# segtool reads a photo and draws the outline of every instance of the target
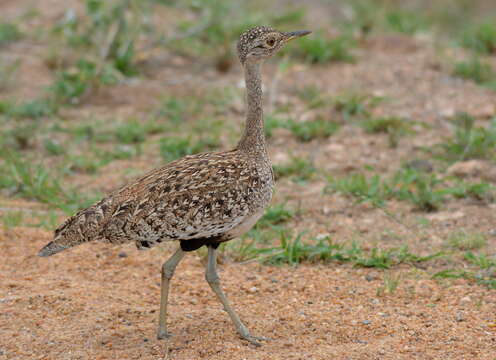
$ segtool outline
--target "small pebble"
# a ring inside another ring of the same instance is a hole
[[[126,258],[128,256],[126,252],[120,252],[118,255],[118,257],[122,258]]]
[[[457,313],[455,318],[457,322],[461,322],[465,320],[464,315],[462,312],[459,312]]]
[[[361,324],[367,325],[371,324],[371,321],[369,320],[365,320],[361,322],[363,323]]]
[[[370,271],[365,275],[365,279],[370,282],[370,281],[377,280],[381,277],[380,276],[379,272],[375,271]]]

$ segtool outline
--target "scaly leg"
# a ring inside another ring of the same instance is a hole
[[[224,309],[229,315],[235,326],[237,331],[242,338],[257,346],[262,346],[257,340],[268,340],[267,338],[261,337],[256,337],[251,335],[245,325],[241,321],[236,313],[230,305],[228,300],[224,294],[220,286],[220,280],[216,268],[217,263],[216,256],[216,249],[210,246],[208,248],[208,261],[206,273],[206,280],[220,301],[223,305]]]
[[[166,322],[167,318],[167,308],[169,289],[169,285],[170,281],[179,262],[184,257],[185,253],[180,247],[162,266],[161,287],[161,299],[160,303],[159,324],[157,338],[160,339],[164,339],[170,337],[171,334],[168,333],[166,328],[167,328]]]

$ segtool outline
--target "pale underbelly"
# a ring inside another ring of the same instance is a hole
[[[224,237],[228,239],[233,239],[238,237],[244,234],[252,228],[264,213],[264,209],[262,208],[257,212],[249,216],[236,226],[228,231],[226,233],[223,237]]]

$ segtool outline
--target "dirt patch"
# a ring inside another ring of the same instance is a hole
[[[173,280],[169,314],[169,329],[175,335],[168,341],[155,340],[159,296],[160,264],[171,252],[167,249],[139,252],[131,247],[113,248],[101,244],[85,245],[49,259],[38,258],[34,255],[41,246],[50,239],[50,234],[41,230],[19,229],[14,232],[2,232],[0,242],[4,260],[1,266],[1,297],[2,359],[309,359],[428,359],[451,358],[493,359],[496,348],[495,298],[493,293],[460,279],[446,287],[434,280],[417,280],[414,270],[408,268],[396,270],[405,277],[395,294],[378,296],[376,291],[382,284],[382,273],[376,270],[358,269],[340,265],[323,266],[273,267],[256,264],[224,264],[219,267],[222,283],[232,302],[253,333],[272,338],[262,348],[254,348],[238,338],[230,321],[204,280],[204,268],[195,254],[189,256],[180,264]]]

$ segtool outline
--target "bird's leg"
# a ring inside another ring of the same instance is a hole
[[[160,303],[159,324],[157,338],[160,339],[164,339],[170,337],[170,335],[167,331],[167,327],[166,323],[167,317],[167,308],[169,289],[169,285],[170,281],[179,262],[184,257],[185,253],[180,247],[162,266],[161,281],[161,298]]]
[[[208,262],[206,272],[206,280],[220,301],[223,305],[224,309],[229,315],[235,326],[237,331],[242,338],[257,346],[262,346],[257,340],[269,340],[266,338],[260,337],[256,337],[251,335],[246,327],[242,322],[234,310],[229,303],[229,302],[222,290],[220,286],[220,279],[217,273],[216,266],[217,265],[216,252],[217,251],[213,246],[208,246]]]

